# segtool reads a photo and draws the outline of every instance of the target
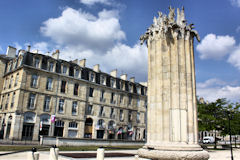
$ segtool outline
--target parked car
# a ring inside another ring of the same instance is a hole
[[[209,143],[214,143],[215,142],[214,137],[205,137],[204,136],[203,141],[204,144]]]

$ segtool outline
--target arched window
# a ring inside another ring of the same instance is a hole
[[[32,112],[28,112],[24,113],[24,122],[27,123],[35,123],[35,116],[36,114]]]

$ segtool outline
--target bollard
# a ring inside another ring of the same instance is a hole
[[[30,153],[29,151],[27,155],[27,160],[39,160],[39,152],[37,152],[37,149],[33,147]]]
[[[101,148],[101,147],[97,149],[97,160],[104,160],[104,148]]]
[[[57,146],[55,145],[51,148],[50,149],[50,153],[49,160],[58,160],[59,148],[55,147]]]

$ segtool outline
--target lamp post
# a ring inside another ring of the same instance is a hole
[[[229,129],[230,139],[230,144],[231,156],[231,160],[234,160],[233,157],[232,145],[231,138],[232,138],[231,131],[231,126],[230,122],[232,118],[231,112],[228,108],[227,112],[228,120]]]

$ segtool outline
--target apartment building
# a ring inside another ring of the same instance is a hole
[[[85,59],[81,60],[67,61],[59,59],[60,50],[56,50],[51,56],[30,51],[30,46],[27,51],[21,49],[16,56],[16,49],[10,46],[7,51],[6,55],[0,55],[0,128],[1,138],[13,140],[38,140],[40,135],[70,138],[103,139],[116,139],[143,140],[145,137],[145,127],[147,100],[147,86],[135,82],[134,78],[127,79],[127,75],[122,75],[117,78],[117,70],[113,70],[110,74],[101,72],[99,65],[95,65],[92,69],[87,67]]]

